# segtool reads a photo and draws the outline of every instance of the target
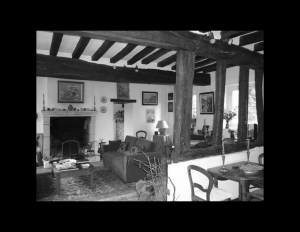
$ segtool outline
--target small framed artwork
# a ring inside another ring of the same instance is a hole
[[[144,92],[143,90],[142,95],[142,105],[158,105],[158,92]]]
[[[155,109],[146,109],[146,123],[155,123]]]
[[[117,98],[120,99],[130,99],[129,94],[130,96],[129,91],[129,83],[117,83]]]
[[[173,102],[168,102],[168,112],[173,112]]]
[[[200,102],[200,114],[214,114],[214,92],[206,92],[204,93],[200,93],[199,95],[200,99],[199,104]]]
[[[58,81],[58,103],[83,103],[84,101],[84,82],[80,82],[64,81]]]
[[[173,93],[168,93],[168,100],[173,100]]]

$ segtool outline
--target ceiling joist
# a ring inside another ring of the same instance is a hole
[[[221,31],[220,34],[221,35],[221,39],[223,39],[228,38],[228,39],[240,36],[251,32],[253,31]]]
[[[51,43],[50,50],[49,54],[52,56],[56,56],[58,52],[63,36],[63,34],[59,33],[53,33],[53,35]]]
[[[79,59],[79,58],[82,54],[89,42],[91,38],[87,37],[81,37],[76,46],[72,54],[72,58],[75,59]]]
[[[264,32],[262,31],[258,31],[256,32],[242,36],[239,39],[239,46],[243,46],[259,42],[262,42],[264,39]]]
[[[157,63],[157,67],[164,67],[176,61],[177,54],[175,53],[176,54],[172,55],[169,57]]]
[[[254,45],[254,51],[263,51],[264,49],[264,42],[261,42]]]
[[[164,55],[169,52],[170,52],[170,50],[162,49],[161,49],[157,51],[152,54],[141,61],[142,64],[148,64],[153,61]]]
[[[206,65],[211,64],[217,61],[213,59],[209,59],[209,58],[205,60],[197,63],[195,63],[195,69]]]
[[[137,44],[134,44],[128,43],[122,50],[113,57],[110,59],[110,63],[115,63],[117,62],[130,53],[133,49],[137,47]]]
[[[38,54],[36,56],[36,76],[41,77],[49,77],[66,79],[85,80],[96,81],[111,82],[118,83],[118,82],[129,83],[171,85],[176,84],[176,72],[163,70],[149,69],[139,69],[136,73],[135,68],[119,67],[115,69],[111,66],[101,64],[97,64],[78,59],[73,59],[64,57],[60,57]],[[211,84],[210,74],[194,73],[193,85],[200,86],[205,86]]]
[[[146,56],[156,49],[155,47],[148,46],[146,47],[141,51],[134,56],[129,60],[127,61],[127,65],[132,65]]]
[[[98,61],[108,50],[115,42],[113,41],[106,41],[108,40],[104,41],[100,47],[98,49],[92,56],[91,60],[94,61]]]
[[[225,42],[221,40],[216,40],[215,44],[210,44],[209,40],[206,36],[200,35],[190,32],[162,31],[51,31],[73,36],[90,37],[94,39],[109,40],[118,42],[138,44],[144,46],[151,46],[159,48],[178,51],[179,50],[185,50],[193,52],[197,55],[208,58],[215,59],[215,60],[222,59],[226,60],[226,62],[242,66],[245,65],[252,69],[263,69],[264,65],[264,55],[233,44],[229,45]]]

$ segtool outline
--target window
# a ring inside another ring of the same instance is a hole
[[[230,123],[230,128],[235,129],[237,129],[238,123],[239,95],[238,85],[228,85],[230,86],[226,86],[225,110],[226,109],[230,109],[228,110],[236,111],[237,115],[237,116],[234,117]],[[255,90],[254,81],[253,83],[249,83],[248,106],[248,124],[258,123],[257,122],[256,101],[256,97]]]
[[[192,125],[194,122],[194,127],[196,127],[197,110],[197,95],[195,95],[197,94],[193,95],[192,100]]]

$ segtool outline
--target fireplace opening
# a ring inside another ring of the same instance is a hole
[[[50,157],[63,156],[67,156],[77,154],[82,154],[82,147],[88,144],[88,135],[89,123],[92,117],[51,117],[50,120]],[[79,141],[75,142],[65,143],[62,151],[62,144],[65,142],[72,140]]]

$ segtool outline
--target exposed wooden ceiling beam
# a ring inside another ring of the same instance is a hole
[[[242,36],[239,39],[239,46],[243,46],[254,43],[260,42],[264,40],[264,33],[263,31],[259,31],[257,32],[256,32]]]
[[[121,59],[127,55],[136,47],[137,47],[137,44],[134,44],[128,43],[122,50],[113,57],[110,59],[110,63],[115,63],[119,61]]]
[[[233,44],[228,45],[228,43],[218,39],[214,44],[210,44],[208,36],[197,34],[190,32],[180,33],[172,31],[51,31],[73,36],[86,36],[95,39],[108,40],[126,43],[133,43],[145,46],[150,46],[177,51],[180,50],[186,50],[194,52],[197,55],[217,60],[218,59],[224,59],[228,63],[232,63],[238,65],[246,65],[252,69],[263,69],[264,65],[264,55]]]
[[[205,65],[211,64],[215,62],[216,62],[216,60],[208,58],[208,59],[205,60],[197,63],[195,63],[195,69],[201,67]]]
[[[237,37],[242,35],[247,34],[253,31],[222,31],[220,32],[221,38],[221,39],[228,38],[230,39],[231,38]]]
[[[195,56],[195,63],[202,61],[207,59],[207,58],[199,56]],[[176,70],[176,65],[175,65],[171,67],[172,70]]]
[[[263,51],[264,49],[264,42],[261,42],[254,45],[254,51]]]
[[[131,65],[135,63],[143,58],[149,54],[157,48],[154,47],[148,46],[146,47],[141,51],[134,56],[129,60],[127,61],[127,65]]]
[[[92,56],[91,60],[94,61],[98,61],[108,50],[115,42],[113,41],[109,41],[107,40],[102,43],[102,44],[98,49]]]
[[[151,69],[138,69],[138,72],[135,72],[135,68],[119,67],[115,69],[111,66],[93,63],[82,60],[63,57],[56,57],[47,55],[37,54],[36,57],[36,76],[45,77],[61,78],[65,79],[86,80],[94,81],[131,83],[150,84],[172,85],[176,83],[176,72],[170,71]],[[200,86],[211,85],[210,74],[195,73],[194,76],[193,85]]]
[[[53,33],[53,35],[50,48],[50,53],[48,53],[52,56],[56,56],[58,52],[63,36],[63,34],[59,33]]]
[[[175,60],[176,62],[176,55],[177,57],[176,53],[173,55],[172,55],[169,57],[157,63],[157,67],[164,67],[174,62]]]
[[[199,30],[199,32],[204,33],[210,32],[208,31],[202,31]]]
[[[196,72],[203,71],[203,73],[206,73],[216,71],[217,65],[216,63],[209,65],[196,70]],[[238,65],[231,64],[227,64],[226,67],[228,68],[233,67]]]
[[[81,37],[76,46],[72,54],[72,58],[75,59],[79,59],[79,58],[88,44],[91,38],[89,37]]]
[[[167,53],[171,51],[170,50],[162,49],[161,49],[157,51],[152,54],[141,61],[142,64],[148,64],[153,61],[157,59]]]

